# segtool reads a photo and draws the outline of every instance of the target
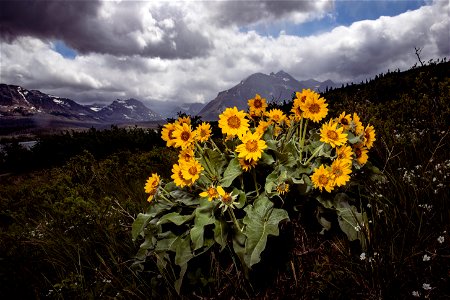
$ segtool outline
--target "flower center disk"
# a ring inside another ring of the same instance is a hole
[[[232,117],[228,118],[227,122],[229,127],[234,128],[238,128],[240,127],[240,123],[241,123],[239,118],[236,116],[230,116]]]
[[[327,132],[327,137],[332,140],[336,140],[338,139],[338,135],[337,132],[331,130]]]
[[[188,141],[190,138],[190,133],[186,131],[183,131],[181,134],[181,139],[184,141]]]
[[[246,143],[246,150],[249,152],[256,152],[258,149],[258,145],[257,141],[253,140],[251,140]]]
[[[310,112],[315,114],[316,113],[320,112],[320,106],[317,104],[316,103],[312,104],[309,108],[309,110]]]

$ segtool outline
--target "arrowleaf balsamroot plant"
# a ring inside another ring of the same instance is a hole
[[[239,110],[235,107],[225,109],[219,117],[218,125],[224,136],[213,139],[211,125],[204,122],[193,129],[189,118],[184,117],[164,126],[161,134],[168,147],[179,149],[179,160],[172,168],[172,181],[166,182],[155,173],[148,179],[145,188],[150,204],[147,212],[138,215],[132,226],[132,236],[135,241],[140,235],[144,240],[136,257],[136,264],[142,266],[148,256],[155,256],[162,275],[167,273],[167,266],[180,271],[166,280],[173,280],[175,289],[179,292],[190,260],[219,247],[220,251],[227,247],[232,250],[231,254],[240,260],[240,265],[245,273],[261,260],[261,254],[266,248],[269,235],[279,236],[279,222],[289,220],[293,207],[309,197],[316,198],[322,210],[327,209],[335,214],[341,229],[351,241],[358,240],[365,250],[369,230],[366,212],[357,209],[343,188],[355,183],[352,174],[368,163],[368,152],[376,138],[373,126],[364,127],[356,113],[352,115],[342,112],[339,116],[326,120],[328,110],[326,100],[311,90],[297,92],[289,116],[279,109],[268,110],[266,100],[258,95],[248,101],[248,111]],[[317,213],[317,220],[328,230],[332,225]]]

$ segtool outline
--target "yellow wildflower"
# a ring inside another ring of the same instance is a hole
[[[276,187],[277,192],[281,195],[283,195],[288,192],[289,192],[289,188],[290,188],[289,184],[285,182],[281,182],[283,183],[279,183]]]
[[[353,151],[355,155],[357,163],[361,166],[363,166],[368,160],[368,151],[366,147],[362,144],[355,144],[357,145],[353,145]]]
[[[193,132],[191,126],[185,123],[181,124],[177,124],[173,133],[173,135],[175,138],[175,147],[180,147],[183,149],[191,147],[193,146],[195,136],[195,132]]]
[[[304,103],[300,101],[300,106],[303,112],[303,117],[311,120],[314,122],[318,122],[324,118],[325,118],[328,112],[328,107],[327,109],[328,104],[325,103],[325,99],[323,98],[319,98],[318,94],[314,93],[311,97],[306,97],[306,101]]]
[[[160,178],[158,174],[154,173],[147,179],[147,180],[144,188],[146,193],[150,194],[147,200],[149,203],[152,200],[157,192],[160,182]]]
[[[321,192],[324,187],[327,192],[331,192],[334,188],[334,184],[330,171],[325,168],[323,164],[320,167],[315,169],[313,174],[311,175],[311,179],[313,183],[315,188],[319,188]]]
[[[204,142],[208,140],[210,138],[211,134],[211,127],[209,123],[204,122],[196,128],[196,139],[200,142]]]
[[[204,198],[208,197],[208,201],[211,201],[219,197],[219,194],[217,190],[214,186],[211,185],[206,191],[200,193],[199,196]]]
[[[260,138],[262,137],[256,132],[252,134],[250,130],[243,136],[242,141],[243,143],[237,146],[235,151],[239,153],[238,157],[243,158],[247,160],[251,159],[256,161],[260,159],[262,154],[263,150],[267,148],[266,142]]]
[[[287,118],[283,112],[279,109],[271,109],[270,111],[266,112],[266,116],[269,118],[269,122],[274,122],[272,123],[280,124],[284,123],[287,119]]]
[[[199,178],[202,171],[204,170],[201,164],[197,160],[193,159],[188,162],[180,164],[182,174],[184,179],[194,182]]]
[[[174,130],[175,132],[176,125],[173,123],[168,123],[164,125],[162,130],[161,132],[162,138],[165,142],[166,140],[167,147],[170,147],[175,145],[175,138],[173,135]]]
[[[244,170],[246,172],[253,168],[257,165],[257,161],[252,159],[248,160],[243,158],[239,158],[238,160],[240,165],[243,171]]]
[[[337,128],[338,123],[334,123],[331,119],[328,124],[324,123],[321,128],[320,133],[321,138],[320,141],[330,144],[333,148],[343,145],[347,142],[347,134],[343,133],[343,127]]]
[[[174,181],[175,184],[180,187],[188,186],[192,185],[193,182],[190,180],[185,179],[182,173],[182,169],[181,168],[178,164],[174,164],[172,169],[172,173],[171,177]]]
[[[249,99],[248,102],[249,109],[250,115],[255,116],[262,116],[265,111],[267,107],[266,99],[261,97],[259,94],[256,94],[255,98]]]
[[[235,107],[231,108],[226,108],[225,110],[219,117],[218,126],[222,129],[222,133],[227,135],[227,137],[242,136],[246,133],[249,127],[248,120],[244,117],[246,117],[246,113],[242,110],[240,111]]]
[[[353,118],[350,126],[350,130],[351,130],[357,135],[363,134],[364,132],[364,127],[361,121],[360,120],[359,116],[355,113],[353,113]]]
[[[351,172],[351,165],[349,160],[341,160],[337,159],[332,163],[330,173],[335,185],[339,186],[343,186],[344,185],[350,180],[350,176],[349,175]]]
[[[340,147],[336,147],[336,153],[337,159],[342,160],[346,160],[350,162],[350,164],[353,158],[353,152],[351,146],[344,146],[346,145]]]
[[[345,114],[345,111],[341,113],[337,119],[337,121],[344,129],[345,130],[349,130],[351,123],[352,119],[350,114]]]
[[[364,130],[364,144],[367,148],[368,149],[372,148],[374,141],[376,141],[375,134],[375,130],[373,126],[369,124]]]

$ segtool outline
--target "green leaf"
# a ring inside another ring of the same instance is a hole
[[[223,187],[229,187],[232,183],[235,178],[242,174],[242,169],[239,163],[238,158],[234,157],[229,163],[223,175],[223,177],[221,181],[220,180],[220,185]]]
[[[194,216],[193,214],[189,215],[180,215],[180,214],[176,212],[172,212],[170,213],[165,215],[158,220],[157,225],[161,225],[166,223],[171,222],[179,226],[188,221],[194,218]]]
[[[247,274],[247,266],[245,262],[245,251],[246,237],[241,231],[236,228],[234,231],[233,240],[233,249],[236,254],[239,258],[244,268],[245,273]]]
[[[182,282],[187,269],[187,265],[189,260],[194,256],[191,249],[191,240],[189,235],[188,235],[178,243],[176,250],[175,259],[175,264],[176,264],[181,267],[179,276],[175,283],[175,288],[178,294],[180,293]]]
[[[216,219],[214,223],[214,239],[221,247],[221,251],[226,247],[227,241],[227,226],[225,221]]]
[[[175,256],[175,263],[180,266],[187,264],[187,263],[193,256],[191,248],[191,242],[190,235],[186,235],[186,237],[182,239],[181,239],[179,243],[177,243],[175,251],[176,255]]]
[[[323,208],[319,206],[316,212],[316,217],[318,221],[322,226],[323,228],[320,234],[324,234],[324,232],[330,230],[331,228],[332,223],[322,216],[322,213],[325,211],[324,208]]]
[[[270,139],[269,139],[270,137],[265,138],[267,137],[265,136],[269,136],[273,135],[271,133],[269,134],[266,132],[263,137],[263,138],[266,142],[267,147],[269,147],[266,149],[274,150],[278,150],[277,143],[277,141]]]
[[[210,149],[206,149],[204,153],[208,158],[209,160],[210,166],[211,166],[213,170],[212,171],[218,176],[223,173],[223,168],[224,168],[227,162],[225,155],[217,151],[212,150]]]
[[[170,232],[168,236],[168,238],[161,239],[157,241],[155,249],[156,252],[164,252],[171,251],[175,252],[178,246],[181,241],[181,235],[176,235],[171,232]]]
[[[352,133],[351,132],[347,132],[348,136],[347,134],[347,138],[349,142],[349,143],[354,144],[362,142],[362,138],[360,136],[356,136]]]
[[[270,195],[275,187],[276,187],[278,178],[279,175],[277,171],[274,171],[266,177],[265,188],[265,192]]]
[[[236,204],[236,207],[240,209],[244,207],[245,206],[247,197],[244,191],[240,190],[241,189],[234,188],[232,192],[233,195],[238,195],[237,199],[238,204]]]
[[[261,158],[261,160],[260,160],[262,164],[268,165],[272,165],[275,161],[273,157],[269,154],[265,152],[263,152]]]
[[[206,200],[200,201],[200,205],[195,211],[195,216],[194,225],[190,231],[190,237],[194,246],[194,251],[200,249],[204,244],[204,230],[206,225],[214,224],[215,218],[213,212],[214,204]]]
[[[143,260],[146,258],[148,249],[153,248],[155,247],[156,241],[155,237],[152,235],[146,235],[145,240],[140,246],[140,247],[135,257],[139,260]]]
[[[261,196],[255,201],[254,205],[249,205],[244,209],[247,214],[244,218],[243,223],[246,225],[245,230],[245,234],[247,238],[245,245],[245,255],[244,259],[247,266],[250,267],[260,261],[260,255],[266,246],[268,235],[279,236],[279,231],[278,226],[279,222],[285,219],[289,219],[287,211],[281,209],[273,208],[273,203],[265,196]]]
[[[349,204],[348,200],[350,199],[347,195],[343,193],[338,193],[335,198],[339,225],[341,229],[347,236],[350,241],[359,240],[363,250],[366,250],[366,239],[363,231],[365,227],[368,223],[366,213],[362,213],[358,212],[356,207]]]
[[[140,235],[144,237],[143,231],[146,226],[151,218],[154,217],[150,214],[147,214],[139,213],[132,225],[132,240],[135,241],[136,241],[137,237]]]
[[[177,203],[181,203],[188,206],[197,206],[198,204],[198,200],[192,196],[192,194],[186,192],[186,191],[179,189],[176,190],[172,191],[171,190],[170,194],[172,198],[177,199],[175,200]]]

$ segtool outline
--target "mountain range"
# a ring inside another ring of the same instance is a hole
[[[217,97],[206,104],[198,103],[177,103],[173,101],[164,101],[148,100],[145,105],[137,99],[115,100],[110,104],[106,106],[99,104],[82,105],[70,99],[46,94],[36,90],[28,90],[20,86],[14,85],[0,84],[0,127],[27,123],[30,127],[40,127],[44,123],[48,127],[96,127],[114,124],[134,124],[142,122],[163,122],[164,119],[176,117],[178,111],[192,116],[197,115],[201,116],[203,120],[217,120],[220,113],[227,107],[234,107],[246,110],[247,106],[247,100],[252,98],[258,93],[269,102],[276,101],[291,100],[294,92],[307,88],[322,92],[327,88],[339,86],[330,80],[322,82],[314,80],[298,81],[286,72],[281,71],[268,75],[261,73],[256,73],[251,75],[232,88],[218,93]]]
[[[258,94],[269,102],[281,102],[285,100],[290,101],[294,93],[303,89],[311,89],[317,91],[325,91],[326,88],[334,88],[340,86],[330,80],[322,82],[311,79],[303,81],[298,81],[290,75],[283,71],[267,75],[262,73],[256,73],[251,75],[232,88],[218,93],[217,97],[205,105],[199,113],[203,120],[217,120],[219,115],[225,108],[235,106],[239,109],[247,110],[247,100],[253,98]]]

